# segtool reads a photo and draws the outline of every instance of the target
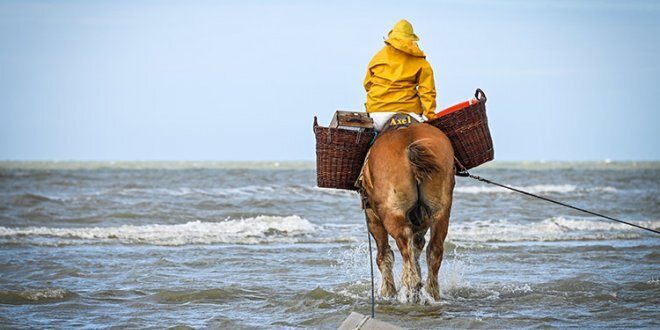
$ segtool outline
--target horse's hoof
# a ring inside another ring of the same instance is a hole
[[[436,290],[432,290],[432,292],[428,292],[430,297],[435,301],[438,301],[440,298],[439,292],[436,288]]]
[[[426,290],[430,297],[434,299],[436,301],[438,301],[440,297],[439,290],[437,282],[437,280],[433,281],[429,279],[426,286]]]
[[[416,304],[420,303],[420,296],[419,292],[414,292],[416,293],[408,294],[408,303]]]

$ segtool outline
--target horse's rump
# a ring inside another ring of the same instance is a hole
[[[437,161],[437,157],[430,147],[430,144],[435,142],[429,138],[425,138],[412,142],[408,147],[408,159],[411,165],[414,177],[418,183],[430,177],[435,172],[439,170],[439,166]]]

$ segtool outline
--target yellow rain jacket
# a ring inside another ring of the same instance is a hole
[[[410,112],[425,116],[430,119],[435,117],[434,112],[436,108],[436,92],[432,68],[425,58],[425,54],[420,49],[416,42],[409,40],[403,40],[396,38],[390,38],[385,41],[385,47],[378,52],[370,62],[364,82],[364,86],[367,93],[366,112]]]

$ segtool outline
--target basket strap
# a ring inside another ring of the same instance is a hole
[[[455,163],[455,175],[460,176],[469,176],[468,170],[462,164],[455,155],[454,157]]]
[[[366,154],[359,174],[356,180],[354,185],[357,189],[357,191],[360,195],[361,201],[361,207],[363,210],[370,209],[371,207],[366,191],[366,189],[363,184],[364,176],[364,169],[367,163],[370,153],[370,148]]]
[[[328,128],[328,133],[326,137],[326,140],[327,144],[330,144],[332,141],[331,135],[333,130],[333,128]]]
[[[359,129],[358,132],[358,134],[356,138],[356,144],[359,144],[361,137],[362,133],[362,129]]]
[[[487,98],[484,92],[479,88],[477,88],[475,92],[475,98],[481,102],[481,103],[485,103],[487,100]]]

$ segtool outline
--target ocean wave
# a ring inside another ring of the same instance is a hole
[[[71,299],[77,296],[74,292],[61,288],[48,288],[42,289],[16,291],[0,291],[0,304],[20,305],[27,304],[49,303]]]
[[[643,233],[638,229],[624,224],[595,220],[568,219],[563,217],[553,217],[538,222],[528,223],[515,222],[504,220],[492,220],[451,223],[447,240],[459,242],[513,242],[536,241],[560,241],[583,240],[635,239],[642,237]],[[649,221],[629,221],[633,223],[645,227],[655,229],[660,228],[660,220],[651,220]]]
[[[514,188],[535,194],[550,193],[564,194],[571,193],[599,192],[610,193],[618,192],[616,188],[607,186],[603,187],[591,187],[587,188],[566,184],[562,185],[540,184],[541,185],[536,185],[517,187],[512,187]],[[461,194],[492,194],[513,193],[512,190],[494,186],[485,186],[475,186],[457,187],[453,192]]]
[[[20,206],[33,206],[44,202],[59,203],[80,200],[87,200],[104,196],[122,196],[126,197],[145,196],[162,196],[185,197],[191,196],[228,197],[248,197],[270,198],[295,197],[308,198],[312,195],[322,195],[343,198],[357,198],[357,192],[348,190],[324,188],[300,185],[250,185],[252,186],[205,188],[179,187],[175,188],[150,188],[130,187],[106,190],[85,194],[69,196],[56,196],[33,193],[26,193],[15,196],[12,204]],[[551,193],[565,194],[570,193],[587,193],[592,192],[615,193],[617,189],[613,187],[598,187],[584,188],[571,185],[541,185],[514,187],[521,190],[536,194]],[[455,188],[454,192],[458,194],[504,194],[513,193],[513,191],[495,186],[464,186]]]
[[[182,224],[169,225],[157,224],[137,226],[133,225],[125,225],[113,227],[56,228],[52,227],[34,227],[16,228],[0,227],[0,238],[11,243],[22,243],[44,245],[88,244],[103,243],[141,244],[174,246],[192,244],[214,244],[218,243],[251,244],[278,243],[304,241],[305,237],[319,230],[318,226],[297,215],[283,217],[275,216],[260,216],[244,219],[230,219],[219,222],[211,222],[193,221]]]
[[[106,191],[102,194],[116,194],[124,196],[164,195],[180,197],[185,196],[194,196],[229,197],[253,197],[257,196],[261,198],[281,198],[281,196],[298,196],[307,198],[311,195],[319,194],[331,196],[344,197],[357,197],[356,192],[347,190],[322,188],[312,186],[298,185],[249,185],[251,186],[229,187],[205,188],[192,188],[188,187],[168,188],[141,188],[131,187]]]
[[[281,185],[252,185],[233,187],[221,187],[199,188],[185,186],[165,188],[152,188],[140,187],[130,184],[125,187],[99,190],[72,194],[47,194],[32,192],[17,194],[13,197],[10,203],[15,206],[34,206],[44,203],[56,203],[60,204],[69,202],[99,200],[116,197],[126,198],[145,197],[169,197],[210,198],[240,198],[279,199],[293,198],[300,199],[317,198],[322,195],[340,198],[345,197],[357,198],[356,192],[347,190],[319,188],[314,186],[289,184]]]
[[[608,289],[605,285],[597,281],[591,280],[583,280],[575,278],[567,278],[538,284],[520,283],[504,283],[474,284],[466,283],[461,286],[448,288],[441,290],[441,295],[444,300],[453,301],[516,299],[529,302],[540,302],[557,299],[562,300],[566,299],[567,294],[570,294],[573,301],[577,302],[588,300],[611,301],[617,299],[617,293]]]
[[[120,195],[132,196],[139,195],[167,195],[179,197],[181,196],[198,195],[203,195],[221,197],[247,195],[253,195],[273,193],[278,188],[274,186],[244,186],[246,187],[226,188],[215,188],[205,189],[184,187],[174,188],[127,188],[121,189],[116,192],[112,191],[109,193],[116,193]]]
[[[266,288],[253,288],[231,287],[225,288],[216,288],[197,290],[166,290],[158,292],[146,298],[162,304],[202,303],[226,303],[238,300],[266,300],[269,294],[271,294],[270,290]]]
[[[32,193],[25,193],[15,196],[12,202],[12,205],[17,206],[23,206],[28,207],[37,205],[41,203],[45,203],[49,202],[56,203],[61,202],[56,198],[51,196],[47,196],[42,194]]]

